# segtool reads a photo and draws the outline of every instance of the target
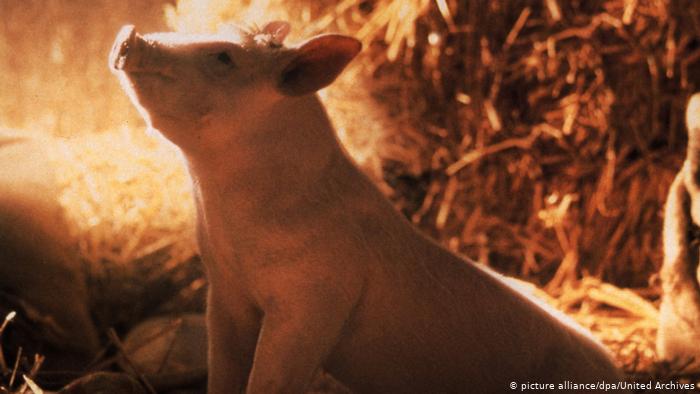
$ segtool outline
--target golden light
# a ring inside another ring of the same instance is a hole
[[[0,2],[0,126],[41,134],[64,189],[58,198],[70,221],[72,235],[93,276],[105,275],[114,266],[131,269],[143,258],[167,249],[169,267],[185,264],[197,253],[191,185],[179,152],[171,144],[149,134],[144,123],[107,67],[107,56],[114,36],[122,25],[133,22],[141,32],[170,30],[191,33],[215,33],[277,20],[290,20],[293,28],[286,44],[294,45],[315,34],[334,32],[350,34],[363,41],[364,51],[333,85],[319,93],[346,149],[406,214],[452,249],[487,260],[492,253],[527,262],[520,273],[549,279],[548,294],[535,287],[530,289],[592,330],[624,360],[646,368],[654,361],[654,338],[658,321],[659,283],[648,285],[650,270],[660,263],[660,220],[667,189],[681,160],[670,156],[685,149],[679,109],[693,85],[692,71],[700,56],[688,22],[672,14],[678,11],[667,1],[605,0],[596,13],[572,16],[571,10],[585,7],[556,0],[520,2],[492,1],[479,11],[454,0],[293,0],[157,0],[142,2]],[[634,275],[637,289],[622,289],[605,282],[620,273]],[[691,121],[700,124],[700,101],[693,101],[688,113]],[[669,257],[681,253],[677,243],[665,244]],[[385,177],[391,165],[401,166],[401,171]],[[500,24],[481,22],[484,14]]]

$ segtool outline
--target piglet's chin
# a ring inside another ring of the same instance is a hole
[[[150,124],[153,117],[157,112],[165,112],[157,108],[163,104],[163,95],[153,94],[159,90],[154,85],[141,77],[135,78],[131,75],[124,74],[120,77],[122,86],[127,94],[131,101],[145,120]]]
[[[162,120],[164,116],[158,116],[153,107],[153,103],[149,101],[148,96],[139,93],[138,88],[132,84],[130,80],[126,78],[122,78],[122,85],[130,100],[141,116],[144,120],[149,130],[149,134],[153,133],[154,129],[158,129],[158,127],[167,126]]]

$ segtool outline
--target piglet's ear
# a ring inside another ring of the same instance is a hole
[[[290,23],[283,21],[274,21],[266,24],[262,29],[262,33],[269,35],[272,39],[273,43],[281,46],[284,40],[289,33],[291,29]]]
[[[359,41],[351,37],[333,34],[314,37],[296,49],[296,54],[288,66],[282,71],[277,90],[288,96],[300,96],[312,93],[332,83],[347,65],[359,52],[362,46]]]

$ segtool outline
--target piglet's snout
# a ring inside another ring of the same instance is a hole
[[[135,31],[134,26],[128,25],[123,27],[118,34],[110,54],[109,63],[112,70],[117,71],[122,71],[128,74],[144,74],[157,75],[163,77],[172,77],[172,62],[167,50],[160,44],[156,41],[146,39]]]
[[[120,31],[117,36],[110,53],[109,62],[110,67],[114,70],[127,70],[127,63],[135,63],[138,51],[137,48],[139,40],[143,40],[137,34],[133,25],[125,25]]]

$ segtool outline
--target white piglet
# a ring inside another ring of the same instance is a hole
[[[209,393],[303,393],[321,367],[356,392],[367,393],[490,393],[511,391],[510,383],[544,382],[609,383],[622,379],[607,353],[588,333],[506,284],[499,275],[454,255],[416,231],[353,164],[339,144],[333,128],[315,92],[331,83],[362,48],[355,38],[333,34],[317,36],[293,48],[280,45],[290,28],[286,22],[273,22],[237,38],[222,35],[200,36],[173,33],[137,34],[132,26],[125,26],[116,39],[109,63],[151,127],[182,149],[193,182],[198,214],[199,243],[210,286],[208,299]]]

